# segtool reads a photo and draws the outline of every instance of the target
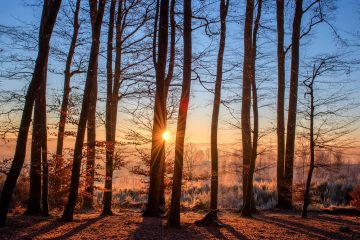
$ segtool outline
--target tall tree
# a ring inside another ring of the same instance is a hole
[[[35,99],[42,84],[44,84],[43,73],[45,67],[47,63],[47,59],[49,52],[49,43],[60,7],[61,3],[61,0],[46,0],[43,5],[43,12],[40,25],[38,52],[38,54],[33,74],[32,79],[27,90],[25,103],[19,129],[16,147],[14,156],[11,167],[4,184],[0,200],[0,227],[5,226],[7,214],[8,213],[10,201],[23,165],[26,151],[26,146],[31,119]]]
[[[72,221],[77,198],[79,185],[82,154],[86,125],[89,115],[90,100],[93,95],[96,88],[97,74],[98,58],[100,43],[100,38],[102,22],[106,3],[106,0],[89,0],[90,10],[90,15],[92,23],[92,41],[89,60],[88,69],[85,86],[83,99],[79,122],[74,151],[74,155],[71,178],[70,190],[67,203],[62,216],[62,221]]]
[[[255,210],[255,202],[253,192],[253,177],[255,169],[255,165],[257,156],[257,149],[259,134],[258,104],[257,94],[256,77],[256,70],[255,63],[256,65],[257,43],[257,36],[260,23],[262,7],[262,0],[257,0],[257,14],[254,22],[254,26],[251,33],[252,35],[251,39],[250,60],[250,68],[249,66],[251,72],[249,76],[250,80],[250,87],[251,89],[250,96],[246,95],[246,98],[252,96],[253,124],[253,133],[252,140],[250,134],[250,149],[246,149],[251,151],[250,156],[250,162],[247,158],[246,160],[249,161],[248,166],[244,164],[245,168],[243,168],[243,205],[241,211],[242,216],[246,217],[251,216],[251,212]],[[249,74],[244,71],[243,74]],[[250,105],[245,107],[249,107],[250,112]],[[249,131],[246,129],[246,133]],[[246,134],[245,139],[248,136]],[[245,65],[245,59],[244,62]]]
[[[277,186],[278,200],[277,207],[283,206],[285,202],[284,185],[284,170],[285,148],[285,121],[284,117],[285,97],[285,62],[284,39],[284,0],[277,0],[276,3],[277,34],[277,38],[278,78],[277,108]]]
[[[77,0],[74,12],[73,27],[73,31],[71,41],[66,60],[64,75],[64,82],[62,104],[61,102],[60,118],[58,130],[56,152],[56,159],[55,172],[56,176],[55,183],[55,189],[60,189],[62,185],[61,179],[64,174],[63,170],[63,146],[65,134],[65,128],[69,102],[71,88],[70,85],[71,78],[76,72],[71,70],[72,63],[76,48],[79,30],[80,26],[79,22],[79,18],[80,6],[81,0]]]
[[[244,31],[244,55],[243,72],[242,95],[241,121],[242,133],[242,140],[243,162],[243,205],[241,215],[246,217],[251,216],[251,212],[249,207],[244,204],[249,204],[247,200],[250,194],[247,189],[249,189],[248,184],[251,177],[251,167],[252,153],[251,130],[250,115],[251,93],[251,88],[252,80],[254,76],[252,76],[253,72],[252,47],[253,43],[252,38],[253,23],[254,7],[254,0],[247,0],[246,5],[246,9]]]
[[[144,214],[144,216],[159,216],[159,207],[161,188],[161,180],[163,168],[162,160],[165,159],[165,149],[163,146],[165,143],[162,136],[166,129],[166,110],[165,87],[165,75],[167,54],[168,38],[168,27],[169,5],[169,0],[161,0],[160,5],[160,14],[157,56],[156,65],[156,86],[155,99],[152,138],[151,156],[150,177],[150,182],[148,200]]]
[[[167,225],[170,227],[180,227],[180,203],[181,193],[182,175],[183,169],[184,147],[187,117],[190,96],[191,78],[192,68],[191,70],[192,56],[192,0],[184,0],[184,42],[184,46],[183,76],[182,91],[180,101],[177,125],[176,141],[175,146],[175,157],[174,170],[172,191],[171,202]]]
[[[103,209],[102,214],[107,215],[112,215],[111,207],[112,191],[112,179],[113,163],[113,159],[115,144],[115,131],[113,131],[113,125],[116,123],[113,121],[112,106],[114,103],[113,98],[113,72],[112,68],[113,42],[113,36],[114,28],[115,14],[116,0],[112,0],[111,2],[109,20],[107,55],[107,89],[106,112],[106,174],[105,181]],[[118,50],[119,47],[118,44],[121,39],[118,35],[120,35],[120,28],[122,12],[122,1],[120,0],[118,4],[118,14],[116,26],[116,49]],[[119,69],[120,62],[115,62],[115,69]],[[117,52],[116,60],[119,60],[118,51]],[[114,73],[118,76],[119,72]]]
[[[304,0],[296,0],[295,12],[293,24],[292,29],[291,62],[289,102],[288,118],[286,136],[286,145],[284,175],[284,185],[285,187],[283,192],[285,196],[282,203],[282,208],[292,208],[292,195],[293,173],[294,158],[295,142],[296,118],[297,112],[298,86],[299,64],[299,54],[301,31],[301,24],[303,12],[302,5]]]
[[[210,210],[216,210],[218,205],[218,128],[219,114],[221,99],[221,90],[223,71],[223,61],[225,48],[226,32],[226,19],[228,11],[229,5],[229,0],[220,0],[220,38],[218,54],[217,59],[217,65],[214,96],[213,109],[211,127],[211,191],[210,206]]]

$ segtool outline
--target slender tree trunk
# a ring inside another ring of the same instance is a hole
[[[42,120],[41,94],[37,94],[36,101],[35,99],[34,115],[32,137],[31,151],[30,174],[30,185],[29,198],[27,206],[26,215],[37,215],[41,214],[41,152],[42,124],[41,120]]]
[[[48,155],[47,144],[47,126],[46,103],[46,92],[47,72],[48,70],[47,65],[44,68],[44,83],[41,88],[40,93],[41,91],[41,96],[40,100],[41,110],[42,115],[41,118],[41,148],[42,170],[42,215],[45,216],[49,216],[48,195],[49,174],[48,165],[48,158],[47,153]]]
[[[286,146],[285,161],[285,180],[286,196],[284,200],[282,207],[287,208],[292,208],[292,198],[293,170],[294,160],[295,138],[296,123],[298,91],[298,85],[299,63],[299,47],[302,15],[303,13],[302,6],[303,0],[296,0],[295,14],[293,23],[292,38],[292,43],[291,70],[290,81],[289,104],[288,118],[287,129]]]
[[[165,87],[165,75],[168,39],[168,30],[169,0],[161,0],[160,7],[160,18],[158,44],[158,57],[156,65],[156,90],[155,97],[154,116],[152,136],[151,161],[150,174],[150,182],[148,200],[144,216],[159,216],[159,207],[161,187],[161,180],[163,168],[162,159],[165,159],[165,149],[163,146],[165,143],[162,137],[163,132],[166,130],[166,110]]]
[[[223,59],[225,47],[226,33],[226,20],[228,9],[229,4],[229,0],[220,0],[220,19],[221,23],[219,47],[217,59],[217,67],[216,76],[214,97],[212,118],[211,129],[211,190],[210,207],[210,211],[218,209],[218,129],[219,113],[221,101],[221,87],[222,83],[223,63]]]
[[[184,145],[186,126],[188,109],[190,94],[191,81],[191,77],[192,47],[192,31],[191,27],[192,11],[192,6],[191,0],[184,0],[184,52],[183,75],[183,80],[181,97],[180,101],[177,128],[175,150],[175,159],[173,181],[171,203],[167,226],[172,227],[180,227],[180,211],[181,189],[183,166],[184,149]]]
[[[251,75],[250,73],[251,81],[251,93],[253,104],[253,132],[251,150],[251,155],[250,160],[249,167],[243,170],[249,169],[247,175],[244,179],[244,190],[243,206],[241,212],[243,217],[247,217],[251,216],[251,212],[256,212],[256,205],[254,196],[253,191],[253,178],[255,167],[257,155],[258,136],[259,128],[258,111],[257,92],[255,72],[256,55],[257,47],[257,35],[260,23],[261,14],[262,6],[262,0],[258,0],[257,9],[257,13],[254,24],[254,28],[252,32],[251,60]],[[251,142],[251,136],[250,139]]]
[[[0,227],[5,226],[10,203],[16,184],[18,178],[22,169],[26,152],[26,146],[31,119],[35,98],[43,81],[42,75],[44,67],[47,62],[47,58],[49,51],[49,43],[56,20],[59,9],[61,4],[61,0],[54,0],[50,2],[46,1],[44,4],[43,11],[49,11],[48,17],[46,19],[43,13],[40,27],[39,42],[39,47],[37,59],[35,65],[33,76],[28,88],[26,95],[26,98],[20,124],[17,141],[15,152],[11,167],[4,184],[0,200]]]
[[[255,165],[257,157],[257,150],[259,135],[259,128],[258,105],[257,93],[256,78],[256,67],[257,41],[257,36],[260,23],[262,7],[262,0],[258,0],[257,9],[257,13],[256,18],[254,24],[253,34],[252,57],[252,69],[253,73],[252,74],[253,78],[251,82],[252,96],[253,106],[252,104],[253,110],[253,128],[252,151],[252,157],[250,167],[251,176],[248,183],[250,200],[250,206],[251,212],[256,212],[256,204],[253,191],[253,176],[255,168]]]
[[[315,151],[314,130],[314,113],[315,109],[314,102],[314,87],[313,87],[315,76],[316,78],[315,71],[315,65],[314,65],[312,81],[311,82],[308,86],[310,99],[310,163],[308,175],[306,183],[305,193],[304,196],[302,214],[302,218],[307,218],[307,210],[309,203],[312,176],[315,165]]]
[[[169,90],[170,85],[173,78],[173,75],[175,63],[175,52],[176,32],[175,11],[175,0],[171,0],[170,5],[170,56],[169,61],[168,72],[165,81],[165,101],[167,101],[167,98]],[[161,209],[165,209],[165,188],[164,181],[166,168],[165,163],[165,155],[164,153],[164,157],[162,160],[162,164],[161,169],[162,167],[161,186],[160,191],[159,208]],[[165,145],[164,143],[163,146],[164,150],[161,150],[165,152]]]
[[[55,183],[54,189],[61,189],[62,185],[62,178],[64,174],[63,167],[63,146],[65,134],[65,129],[66,121],[68,110],[68,106],[71,88],[70,83],[72,73],[71,72],[71,67],[73,58],[75,51],[78,35],[80,25],[78,20],[80,5],[81,0],[77,0],[75,9],[74,14],[73,29],[73,33],[70,46],[67,57],[65,69],[64,74],[65,75],[64,82],[64,89],[63,96],[60,113],[60,118],[57,139],[55,171],[56,178]]]
[[[97,80],[97,67],[100,42],[100,36],[103,16],[106,3],[106,0],[99,0],[98,7],[97,6],[98,1],[94,0],[89,0],[90,8],[90,14],[92,21],[92,44],[90,54],[88,69],[82,105],[79,122],[75,145],[74,152],[74,158],[72,170],[69,197],[62,216],[63,221],[73,221],[73,213],[75,208],[79,185],[81,164],[82,156],[82,150],[83,148],[85,131],[89,113],[90,99],[93,92],[96,87],[96,83],[93,82]]]
[[[115,128],[116,124],[112,111],[114,102],[113,99],[113,84],[113,72],[112,68],[113,42],[114,25],[115,19],[115,14],[116,0],[112,0],[110,8],[109,22],[107,54],[107,91],[106,114],[106,173],[104,193],[103,209],[102,214],[105,215],[112,215],[111,205],[112,195],[112,182],[113,164],[113,160],[115,145],[115,138],[113,134],[113,129]],[[118,4],[118,14],[116,26],[116,44],[118,44],[118,34],[120,34],[120,28],[122,7],[122,0],[120,0]],[[121,67],[116,65],[119,63],[115,63],[115,68]],[[118,45],[116,45],[116,51],[118,51]]]
[[[244,55],[243,74],[242,97],[241,121],[242,131],[242,140],[243,162],[243,205],[241,211],[241,215],[245,217],[251,216],[250,202],[247,200],[250,199],[250,194],[248,185],[250,178],[252,178],[251,172],[252,148],[251,133],[250,114],[251,92],[251,87],[253,76],[252,44],[252,35],[254,8],[254,0],[247,0],[246,9],[245,23],[244,28]]]
[[[285,188],[284,183],[284,174],[285,136],[285,122],[284,118],[285,96],[285,63],[284,40],[284,0],[277,0],[276,5],[277,27],[277,31],[278,41],[277,46],[278,68],[278,85],[277,108],[277,171],[277,184],[278,200],[277,207],[282,208],[286,202],[285,201],[286,197],[284,191]]]

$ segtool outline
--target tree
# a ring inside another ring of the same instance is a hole
[[[43,72],[46,67],[50,46],[49,45],[50,40],[59,10],[61,4],[61,0],[46,0],[43,5],[43,12],[40,25],[38,54],[34,69],[33,76],[28,88],[19,130],[14,158],[9,172],[5,181],[0,200],[0,227],[5,226],[7,214],[8,213],[10,201],[15,188],[18,177],[23,166],[26,150],[26,146],[33,108],[36,96],[42,84],[44,84],[44,76]]]
[[[177,125],[176,141],[175,146],[175,157],[174,170],[172,192],[170,209],[167,224],[167,226],[172,227],[180,227],[180,201],[181,195],[182,173],[183,169],[184,147],[185,134],[189,101],[190,97],[191,78],[192,48],[192,29],[191,25],[192,17],[192,6],[191,0],[184,0],[184,52],[183,75],[182,93],[181,94],[179,109]]]
[[[241,214],[243,217],[247,217],[251,216],[252,207],[255,208],[255,202],[253,199],[252,187],[253,183],[253,176],[255,168],[255,163],[257,156],[258,132],[259,131],[258,122],[257,90],[256,86],[255,73],[256,52],[257,46],[257,34],[260,23],[262,4],[262,0],[259,0],[257,6],[257,13],[254,24],[254,28],[253,29],[254,1],[251,0],[247,2],[245,23],[244,32],[244,54],[243,77],[242,113],[241,119],[242,131],[243,159],[243,205],[241,210]],[[250,106],[251,102],[251,97],[252,95],[254,120],[254,131],[253,136],[251,136]]]
[[[339,162],[338,158],[341,158],[341,152],[339,155],[339,150],[350,145],[352,143],[348,135],[352,131],[351,126],[355,119],[348,114],[343,114],[354,107],[352,103],[348,101],[348,96],[331,91],[329,84],[321,82],[320,78],[325,76],[330,77],[334,77],[334,75],[330,76],[331,73],[335,74],[346,73],[350,70],[346,63],[337,55],[327,55],[315,58],[315,62],[313,66],[311,75],[302,82],[306,88],[305,97],[308,101],[308,105],[304,111],[305,119],[309,122],[308,126],[304,126],[301,122],[300,126],[304,128],[308,132],[307,136],[310,148],[310,160],[308,174],[306,181],[302,212],[302,217],[307,218],[307,210],[310,200],[311,183],[313,172],[316,167],[326,166],[326,162],[315,161],[315,150],[326,149],[335,152],[335,161]],[[325,88],[324,90],[331,93],[331,95],[325,94],[321,94],[321,84]],[[351,91],[346,93],[351,96]]]
[[[69,101],[71,88],[70,85],[71,77],[79,70],[71,71],[72,63],[78,39],[78,35],[80,26],[79,21],[80,4],[81,0],[77,0],[74,12],[73,25],[73,31],[71,41],[66,60],[64,75],[64,82],[63,95],[60,112],[60,117],[57,138],[56,155],[56,159],[55,174],[57,178],[55,181],[55,188],[61,189],[62,184],[61,177],[65,173],[62,171],[63,165],[63,146],[65,134],[65,128],[68,111]]]
[[[285,121],[284,117],[285,105],[285,62],[284,39],[284,0],[277,0],[276,3],[277,34],[277,49],[278,82],[277,105],[277,168],[277,185],[278,201],[277,206],[280,207],[285,204],[284,185],[284,173],[285,139]]]
[[[82,155],[82,151],[83,147],[86,124],[88,120],[90,100],[93,96],[96,85],[95,81],[97,80],[97,74],[98,58],[100,43],[100,36],[102,23],[106,2],[106,0],[89,0],[90,10],[90,15],[92,22],[92,41],[88,68],[82,105],[79,121],[77,134],[75,143],[71,179],[70,190],[67,203],[66,205],[61,219],[64,221],[72,221],[78,193]]]
[[[150,182],[148,200],[144,214],[144,216],[159,216],[159,207],[161,188],[161,180],[163,169],[162,161],[165,157],[164,140],[162,136],[166,129],[166,110],[165,87],[165,74],[167,53],[168,37],[168,30],[169,0],[161,0],[160,5],[160,19],[159,24],[158,47],[158,51],[156,65],[156,86],[155,99],[152,138],[151,157],[150,178]]]

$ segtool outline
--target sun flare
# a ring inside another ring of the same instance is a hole
[[[169,140],[170,136],[170,133],[167,131],[165,131],[162,136],[162,137],[165,141]]]

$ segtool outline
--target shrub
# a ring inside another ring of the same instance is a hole
[[[357,209],[360,210],[360,185],[358,185],[356,189],[352,192],[351,191],[350,195],[352,199],[350,203],[353,206]]]

